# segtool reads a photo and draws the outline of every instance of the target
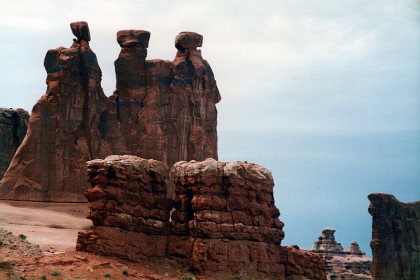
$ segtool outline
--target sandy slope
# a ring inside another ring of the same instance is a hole
[[[88,227],[93,223],[85,218],[89,210],[86,204],[43,203],[41,202],[14,202],[0,201],[0,227],[13,232],[15,235],[24,234],[29,242],[40,245],[41,249],[45,252],[59,252],[74,251],[77,237],[77,232]]]

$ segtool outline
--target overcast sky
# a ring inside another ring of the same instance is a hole
[[[90,1],[23,1],[15,0],[2,3],[0,13],[1,46],[0,107],[21,107],[29,111],[46,89],[43,61],[47,50],[61,46],[70,47],[73,37],[69,26],[70,22],[83,20],[89,23],[92,40],[90,44],[97,56],[103,73],[102,85],[106,94],[110,96],[115,88],[114,62],[120,49],[116,41],[116,31],[124,29],[143,29],[151,32],[147,59],[164,59],[171,60],[175,57],[174,38],[180,31],[193,31],[204,35],[202,54],[212,67],[223,99],[218,106],[219,159],[223,161],[245,160],[263,165],[272,171],[276,183],[275,192],[276,205],[281,211],[280,219],[285,223],[285,245],[297,244],[303,248],[309,248],[325,227],[336,228],[336,239],[347,249],[353,239],[358,241],[364,251],[370,254],[371,218],[367,211],[369,203],[367,195],[373,192],[388,192],[405,202],[420,200],[420,6],[418,1],[376,1],[372,0],[290,1]]]

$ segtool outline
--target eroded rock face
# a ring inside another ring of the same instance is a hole
[[[22,109],[12,109],[0,108],[0,180],[1,180],[9,165],[16,151],[22,142],[26,134],[27,130],[27,126],[29,118],[29,113]]]
[[[89,47],[90,31],[86,22],[73,22],[70,26],[76,38],[70,48],[61,47],[47,52],[44,63],[47,74],[47,92],[35,105],[30,119],[27,139],[13,159],[0,187],[0,198],[23,200],[73,202],[84,200],[86,161],[115,154],[130,154],[162,161],[170,166],[180,160],[203,160],[208,157],[217,158],[217,112],[215,104],[221,100],[212,71],[208,63],[202,59],[200,51],[195,48],[202,45],[202,36],[191,32],[185,32],[178,35],[176,41],[178,52],[174,62],[159,60],[146,61],[150,32],[141,30],[122,30],[117,33],[117,40],[121,47],[121,52],[115,63],[117,82],[117,89],[111,97],[106,98],[101,87],[101,73],[96,56]]]
[[[25,141],[15,155],[3,179],[0,192],[2,198],[20,200],[57,201],[64,201],[71,202],[84,200],[83,193],[86,183],[86,161],[121,151],[111,149],[116,147],[124,149],[123,143],[118,143],[117,137],[113,136],[109,128],[118,128],[118,124],[111,121],[111,115],[106,106],[112,105],[104,94],[100,84],[101,80],[101,73],[96,56],[90,48],[89,43],[90,36],[88,27],[85,22],[71,23],[72,31],[78,37],[70,48],[59,48],[48,51],[45,58],[44,65],[47,72],[47,91],[35,105],[30,118],[28,131]],[[114,140],[113,145],[108,142],[108,138]]]
[[[202,36],[192,32],[182,32],[176,38],[177,55],[174,61],[152,60],[146,60],[148,44],[150,33],[142,30],[125,30],[117,32],[117,39],[121,47],[119,58],[115,62],[117,82],[117,89],[111,99],[116,100],[118,111],[118,118],[121,123],[122,132],[131,153],[144,158],[151,158],[159,160],[170,166],[180,160],[203,160],[208,157],[217,158],[217,114],[216,105],[220,100],[220,95],[210,65],[202,58],[201,51],[195,49],[202,45]]]
[[[327,228],[322,230],[322,234],[312,246],[311,251],[318,253],[323,256],[327,275],[327,279],[372,279],[370,275],[370,270],[372,261],[360,248],[356,241],[351,242],[350,251],[342,247],[341,243],[337,243],[334,236],[335,230],[330,228]]]
[[[95,160],[88,163],[89,182],[91,186],[85,193],[91,209],[89,217],[95,225],[86,232],[80,232],[76,249],[138,261],[152,257],[171,257],[179,259],[196,271],[209,273],[228,272],[236,272],[242,266],[250,273],[261,273],[278,276],[283,280],[288,276],[299,276],[311,279],[325,279],[325,275],[322,258],[315,253],[279,246],[284,234],[282,230],[283,224],[278,218],[280,213],[274,204],[273,193],[273,181],[270,171],[255,164],[244,162],[225,163],[210,159],[203,161],[177,162],[170,171],[162,162],[142,159],[134,156],[112,156],[102,160]],[[175,200],[171,198],[175,187]]]
[[[371,273],[374,279],[420,279],[420,201],[409,203],[403,203],[397,200],[393,195],[380,193],[373,193],[368,196],[370,201],[369,212],[372,216],[372,238],[371,245],[373,257]]]

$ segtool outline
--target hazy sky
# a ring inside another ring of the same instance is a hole
[[[352,240],[358,241],[364,251],[370,254],[371,218],[367,211],[369,203],[367,195],[373,192],[389,192],[404,202],[420,200],[420,6],[418,1],[355,1],[334,0],[328,1],[229,1],[77,1],[13,1],[2,3],[0,13],[1,107],[22,107],[29,110],[46,90],[43,62],[46,50],[61,46],[70,47],[73,37],[69,26],[70,22],[83,20],[89,23],[92,38],[91,47],[98,57],[103,74],[102,86],[108,96],[115,90],[114,62],[120,49],[116,41],[116,31],[123,29],[143,29],[151,32],[147,59],[159,58],[171,60],[175,57],[174,38],[180,31],[196,31],[204,36],[202,54],[212,67],[223,99],[218,106],[219,159],[225,161],[245,160],[263,165],[272,171],[276,183],[275,194],[276,204],[281,212],[280,218],[285,224],[285,245],[297,244],[303,248],[309,248],[325,227],[335,227],[337,240],[348,249]]]

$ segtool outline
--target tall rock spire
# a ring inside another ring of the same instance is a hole
[[[182,32],[176,37],[175,45],[178,50],[174,61],[152,60],[146,60],[147,50],[150,33],[142,30],[125,30],[117,32],[117,40],[121,47],[119,58],[115,62],[117,81],[117,88],[112,98],[117,102],[118,116],[128,149],[135,155],[145,158],[151,158],[162,161],[169,166],[180,160],[203,160],[210,157],[217,159],[217,114],[216,105],[220,100],[220,96],[213,73],[209,65],[201,56],[201,52],[195,48],[202,46],[202,36],[192,32]]]
[[[101,87],[101,73],[96,56],[88,44],[91,38],[88,24],[83,21],[71,23],[70,27],[76,38],[70,48],[60,47],[47,52],[44,63],[47,74],[47,91],[34,106],[26,138],[16,153],[0,185],[0,198],[19,200],[54,201],[70,202],[85,201],[83,195],[86,185],[86,162],[96,158],[104,158],[110,155],[130,154],[145,158],[159,160],[170,166],[179,161],[202,160],[209,158],[217,159],[217,114],[216,105],[221,99],[212,70],[197,48],[202,46],[202,36],[192,32],[182,32],[176,37],[175,45],[178,50],[174,61],[154,60],[146,60],[150,32],[141,30],[122,30],[117,33],[117,40],[122,49],[115,64],[117,82],[114,94],[107,99]]]
[[[89,47],[90,34],[87,22],[76,22],[71,24],[72,33],[77,37],[70,48],[59,47],[48,51],[44,61],[44,65],[47,72],[47,91],[38,101],[33,108],[26,139],[16,153],[2,181],[0,189],[0,197],[8,199],[25,200],[56,201],[83,201],[83,192],[86,185],[86,161],[96,158],[105,157],[113,152],[106,138],[109,116],[107,108],[108,101],[101,87],[101,73],[96,56]]]

